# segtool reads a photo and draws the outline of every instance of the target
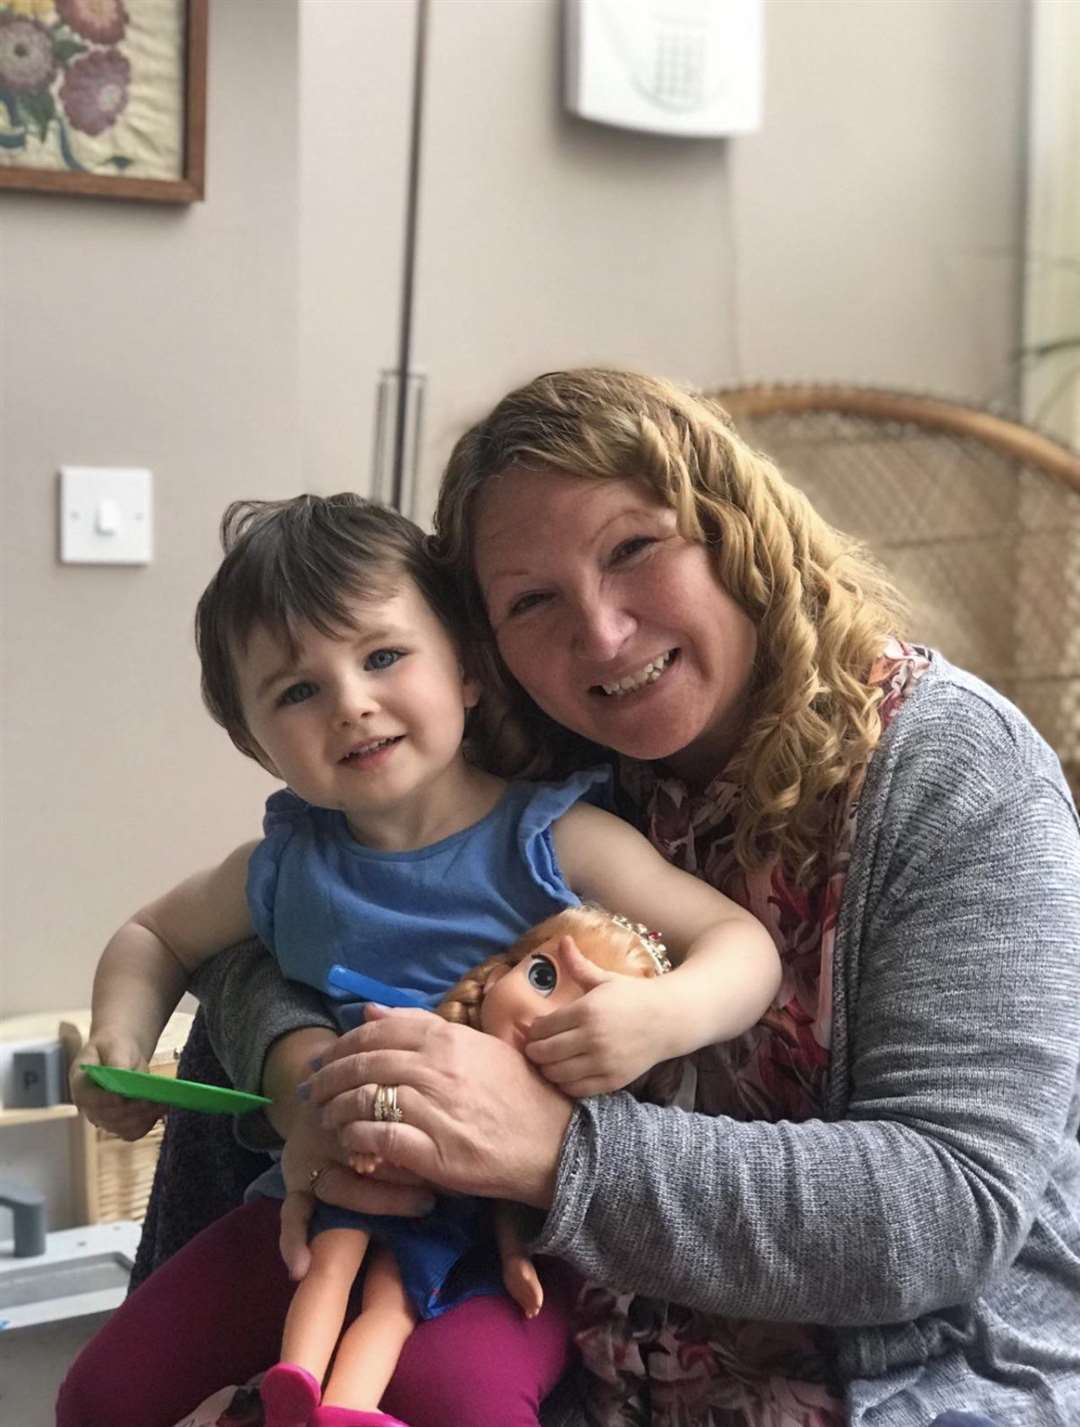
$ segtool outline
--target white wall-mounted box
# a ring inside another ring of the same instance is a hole
[[[567,109],[583,118],[628,129],[685,137],[721,137],[755,130],[761,125],[763,94],[763,0],[565,0],[565,100]]]

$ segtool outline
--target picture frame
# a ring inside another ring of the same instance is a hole
[[[7,189],[184,204],[203,200],[205,191],[208,0],[0,0],[0,190]]]

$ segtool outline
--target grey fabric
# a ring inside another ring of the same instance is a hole
[[[337,1027],[322,997],[305,984],[284,980],[274,959],[260,941],[253,938],[203,962],[188,988],[200,1000],[206,1031],[213,1052],[235,1087],[253,1093],[261,1093],[264,1060],[274,1042],[288,1032],[312,1026]],[[281,1140],[260,1110],[235,1121],[236,1138],[248,1149],[263,1150],[280,1147]]]
[[[744,1123],[640,1104],[624,1093],[581,1102],[564,1143],[554,1204],[536,1245],[602,1282],[724,1315],[822,1324],[829,1332],[854,1427],[921,1427],[950,1407],[983,1412],[1003,1427],[1075,1427],[1080,1421],[1080,1106],[1080,844],[1075,813],[1054,756],[1010,704],[937,657],[872,759],[863,794],[835,948],[833,1057],[826,1118],[805,1123]],[[293,1025],[312,1023],[282,982],[237,977],[211,1019],[229,1035],[214,1042],[238,1082],[250,1089],[271,1041]],[[544,1418],[549,1427],[575,1427],[585,1419],[564,1401]]]
[[[602,1282],[729,1316],[806,1322],[828,1326],[854,1427],[921,1427],[949,1406],[984,1412],[1004,1427],[1074,1427],[1080,1420],[1080,1093],[1080,836],[1056,760],[1014,708],[977,681],[936,659],[873,758],[863,794],[835,949],[834,1038],[827,1118],[799,1124],[745,1123],[640,1105],[623,1093],[580,1104],[563,1147],[554,1205],[536,1245]]]

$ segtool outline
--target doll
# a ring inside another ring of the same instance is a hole
[[[671,969],[664,946],[656,934],[596,905],[585,904],[559,912],[525,934],[507,952],[489,958],[454,986],[437,1010],[445,1019],[469,1025],[523,1049],[533,1020],[584,994],[585,990],[567,969],[566,942],[572,939],[581,952],[603,970],[641,977],[655,977]],[[524,1251],[523,1209],[514,1203],[500,1202],[494,1211],[504,1287],[528,1317],[536,1316],[543,1303],[542,1287],[531,1260]]]
[[[325,1391],[337,1401],[369,1402],[364,1383],[388,1381],[417,1315],[402,1280],[414,1289],[426,1266],[411,1261],[434,1251],[431,1238],[447,1229],[440,1211],[449,1204],[452,1215],[436,1271],[446,1276],[446,1261],[465,1257],[479,1236],[494,1230],[504,1288],[528,1318],[537,1315],[543,1304],[542,1284],[524,1246],[527,1238],[525,1209],[505,1202],[492,1206],[480,1200],[441,1199],[432,1217],[417,1222],[387,1216],[374,1234],[368,1228],[344,1227],[352,1216],[330,1209],[330,1217],[342,1225],[316,1233],[312,1241],[312,1268],[296,1290],[283,1333],[282,1360],[264,1376],[262,1390],[267,1427],[296,1427],[302,1423],[394,1425],[397,1420],[376,1411],[317,1406],[321,1385],[298,1361],[334,1361]],[[656,977],[671,969],[664,947],[653,933],[597,906],[568,907],[530,930],[506,951],[488,958],[450,989],[437,1011],[446,1019],[484,1031],[522,1049],[533,1020],[583,995],[586,989],[574,978],[569,941],[602,970],[641,977]],[[361,1313],[341,1332],[352,1282],[367,1258]],[[482,1274],[463,1293],[496,1289]],[[363,1173],[376,1166],[370,1161],[353,1165]],[[403,1266],[385,1241],[392,1236]],[[413,1231],[418,1223],[424,1232],[420,1242]]]

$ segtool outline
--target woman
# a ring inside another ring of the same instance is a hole
[[[871,564],[731,431],[720,410],[665,383],[619,372],[551,373],[509,396],[456,446],[443,485],[435,526],[488,659],[476,746],[499,770],[537,776],[614,751],[630,813],[665,854],[747,905],[771,927],[785,963],[785,980],[772,1012],[735,1046],[698,1055],[678,1097],[694,1114],[614,1096],[568,1104],[499,1043],[415,1012],[380,1012],[325,1053],[307,1093],[337,1132],[338,1146],[316,1145],[312,1111],[300,1116],[287,1150],[293,1182],[334,1155],[379,1153],[392,1176],[523,1201],[543,1212],[535,1249],[559,1257],[590,1280],[580,1337],[595,1421],[769,1427],[921,1427],[965,1408],[1002,1427],[1063,1427],[1080,1419],[1080,851],[1075,812],[1053,755],[1009,703],[934,654],[897,641],[898,602]],[[279,1033],[313,1018],[274,996],[270,1032],[248,1045],[247,1064],[265,1064],[270,1090],[292,1082],[319,1032]],[[318,1175],[318,1197],[418,1207],[419,1187],[355,1179],[334,1166]],[[403,1123],[371,1120],[375,1085],[396,1084]],[[295,1215],[285,1245],[294,1265],[305,1253]],[[226,995],[215,1010],[225,1020],[240,1013]],[[577,1403],[556,1420],[585,1421]]]

